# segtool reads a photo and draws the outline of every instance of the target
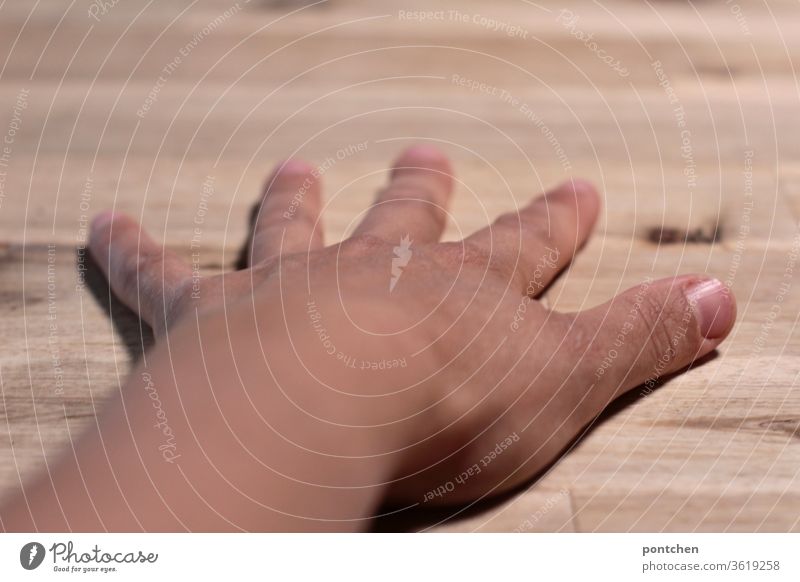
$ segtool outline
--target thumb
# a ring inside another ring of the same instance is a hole
[[[611,397],[656,378],[679,370],[713,351],[730,332],[736,317],[736,301],[730,290],[719,280],[696,275],[690,275],[654,281],[650,280],[619,295],[608,303],[577,314],[574,321],[578,333],[585,343],[581,367],[595,385]]]

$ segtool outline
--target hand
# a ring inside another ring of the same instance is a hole
[[[722,283],[699,275],[646,282],[600,306],[578,313],[554,313],[535,301],[589,236],[599,211],[598,194],[586,181],[569,181],[461,241],[440,243],[453,183],[450,162],[434,148],[419,145],[405,152],[396,163],[390,179],[349,239],[325,248],[320,224],[321,194],[311,167],[294,161],[283,164],[269,179],[249,246],[250,268],[193,282],[191,267],[156,244],[126,216],[104,215],[95,220],[90,247],[118,296],[152,325],[161,339],[149,362],[164,408],[173,411],[170,433],[182,446],[177,464],[188,483],[205,484],[200,511],[224,516],[191,522],[194,509],[164,463],[143,459],[149,481],[158,484],[159,496],[178,521],[147,510],[150,500],[134,501],[138,514],[152,516],[145,529],[174,529],[177,523],[195,529],[289,529],[362,527],[381,503],[433,505],[459,503],[508,490],[540,473],[613,399],[633,387],[681,369],[714,350],[732,328],[736,302]],[[106,418],[125,415],[136,451],[156,451],[160,442],[148,425],[149,403],[130,386],[121,394],[125,405],[111,409]]]
[[[416,425],[402,444],[407,448],[390,494],[413,503],[467,471],[465,482],[428,501],[458,502],[513,487],[541,470],[618,395],[655,377],[677,371],[713,350],[729,332],[735,317],[735,301],[721,283],[695,275],[647,283],[599,307],[577,314],[556,313],[533,300],[572,259],[589,234],[598,215],[599,199],[592,186],[582,181],[567,182],[516,213],[501,216],[494,224],[458,242],[440,243],[453,183],[451,166],[445,156],[427,146],[409,149],[396,163],[390,181],[349,239],[325,248],[320,220],[321,194],[311,167],[299,162],[284,163],[269,180],[251,241],[250,269],[196,282],[198,300],[192,300],[191,268],[149,240],[129,218],[97,223],[92,246],[116,293],[160,331],[195,307],[214,308],[224,300],[256,310],[291,294],[306,304],[281,322],[264,323],[268,334],[280,325],[288,337],[307,337],[309,329],[325,329],[335,353],[321,355],[312,347],[297,365],[323,369],[330,365],[368,367],[364,380],[372,385],[337,387],[358,394],[403,391],[414,404],[400,407],[425,421],[391,420]],[[323,347],[325,342],[311,336],[305,341]],[[374,398],[374,407],[385,406],[381,398]]]

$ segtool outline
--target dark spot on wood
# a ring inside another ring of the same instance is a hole
[[[689,230],[673,227],[660,226],[650,228],[647,232],[646,238],[650,242],[657,244],[712,244],[718,242],[722,239],[722,229],[720,225],[716,224],[705,226],[700,226]]]
[[[712,77],[720,79],[727,79],[729,80],[734,78],[739,74],[740,70],[735,67],[731,67],[720,64],[720,65],[715,64],[705,65],[701,64],[696,67],[696,71],[698,75],[711,78]]]
[[[759,422],[758,425],[768,431],[785,434],[793,438],[800,438],[800,419],[792,418],[781,419],[776,418],[775,418]]]

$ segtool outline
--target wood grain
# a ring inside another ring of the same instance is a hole
[[[800,397],[794,388],[800,368],[800,284],[795,279],[800,211],[800,124],[797,72],[791,59],[800,48],[800,15],[794,1],[738,1],[738,14],[726,3],[605,0],[596,2],[446,1],[435,8],[464,15],[417,22],[400,14],[432,8],[420,1],[235,2],[212,0],[153,3],[126,0],[91,19],[91,2],[14,1],[0,7],[0,140],[8,136],[0,192],[0,493],[36,472],[92,420],[100,402],[118,387],[150,341],[148,331],[109,295],[97,273],[79,273],[87,217],[110,206],[133,213],[172,249],[187,255],[203,181],[212,176],[216,188],[203,222],[201,265],[209,273],[233,267],[246,234],[247,214],[271,165],[292,154],[319,163],[354,144],[367,144],[363,151],[342,157],[325,173],[328,240],[341,239],[382,181],[391,158],[407,142],[434,139],[454,157],[460,181],[447,238],[460,237],[570,175],[594,179],[604,194],[604,214],[593,239],[545,298],[555,308],[571,310],[598,304],[643,278],[707,271],[728,282],[739,299],[739,323],[717,355],[662,383],[653,393],[633,392],[595,423],[574,448],[542,477],[506,499],[433,513],[416,512],[381,520],[375,528],[457,531],[800,531]],[[620,61],[628,73],[625,77],[601,60],[598,49]],[[502,23],[501,31],[472,20],[476,15]],[[579,16],[572,29],[565,24],[562,9]]]

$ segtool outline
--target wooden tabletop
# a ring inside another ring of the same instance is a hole
[[[0,3],[0,491],[7,491],[45,465],[92,420],[104,397],[117,389],[146,344],[136,318],[111,300],[101,278],[84,259],[87,218],[111,207],[137,216],[153,234],[190,259],[193,235],[202,269],[210,273],[233,267],[246,234],[248,212],[271,165],[292,155],[309,159],[324,169],[329,240],[342,238],[378,187],[393,156],[410,142],[438,142],[454,159],[460,181],[447,238],[471,231],[567,176],[594,179],[604,198],[603,218],[592,241],[545,297],[550,306],[571,310],[595,305],[644,279],[708,271],[731,286],[739,300],[739,323],[716,355],[650,391],[636,390],[612,408],[548,473],[523,491],[488,505],[380,520],[376,528],[511,531],[781,531],[800,530],[800,392],[794,389],[800,366],[800,333],[795,331],[800,305],[800,118],[798,77],[791,58],[800,53],[800,14],[795,0],[717,2],[528,0],[423,2],[419,0],[232,1],[228,0],[112,1],[9,0]],[[213,182],[213,196],[202,194],[207,181]]]

